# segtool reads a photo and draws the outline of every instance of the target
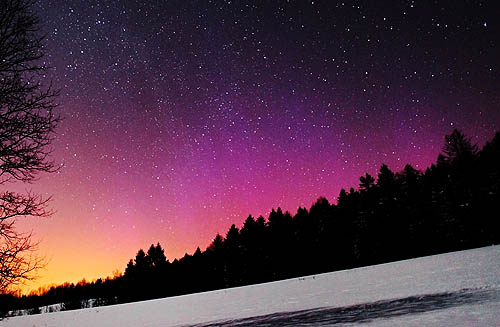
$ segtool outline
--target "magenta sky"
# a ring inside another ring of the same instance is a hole
[[[378,1],[338,4],[332,1],[124,1],[75,1],[41,0],[36,8],[44,31],[48,33],[46,60],[53,67],[48,76],[61,91],[60,111],[64,119],[59,128],[53,157],[64,166],[57,174],[43,176],[31,189],[54,196],[53,206],[57,213],[47,220],[29,219],[19,223],[22,228],[32,229],[41,240],[40,251],[51,260],[36,285],[110,275],[115,268],[121,270],[138,249],[160,241],[169,260],[208,245],[217,232],[224,233],[232,223],[240,225],[247,215],[264,215],[277,206],[295,212],[298,206],[309,206],[321,195],[333,200],[341,188],[357,187],[359,176],[367,172],[375,174],[382,162],[399,171],[407,162],[422,170],[434,161],[442,146],[444,135],[459,127],[481,145],[500,127],[499,60],[498,27],[491,1],[466,4],[451,0],[422,5],[410,1],[396,5]]]

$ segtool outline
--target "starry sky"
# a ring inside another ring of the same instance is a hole
[[[46,75],[61,92],[58,110],[64,118],[54,142],[54,159],[63,167],[55,174],[41,175],[36,184],[15,186],[53,196],[52,206],[56,213],[51,218],[19,220],[19,229],[33,230],[40,241],[39,253],[50,261],[38,280],[27,287],[109,276],[116,270],[121,271],[138,250],[160,241],[170,260],[193,252],[199,245],[203,250],[218,232],[224,234],[233,222],[239,227],[248,215],[260,216],[279,206],[294,213],[299,205],[309,207],[320,195],[334,201],[341,188],[357,187],[359,177],[367,172],[374,175],[383,162],[397,172],[407,163],[423,170],[436,160],[446,134],[458,127],[481,146],[500,128],[500,33],[496,1],[250,1],[118,0],[114,1],[76,0],[39,0],[35,7],[42,31],[47,34],[45,62],[52,67]]]

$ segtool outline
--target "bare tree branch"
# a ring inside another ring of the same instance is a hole
[[[11,220],[7,223],[1,222],[0,225],[0,287],[0,291],[4,292],[14,286],[17,286],[24,281],[34,279],[33,271],[42,268],[44,265],[44,259],[36,256],[34,252],[36,251],[38,243],[32,242],[32,233],[18,233],[14,227],[15,220]]]
[[[2,0],[0,7],[0,187],[4,187],[10,182],[20,182],[27,183],[35,181],[39,172],[53,172],[57,170],[55,163],[50,158],[55,129],[60,120],[60,116],[53,114],[56,107],[55,100],[59,92],[50,85],[44,87],[42,81],[47,69],[42,60],[44,54],[43,50],[44,36],[40,36],[37,17],[33,14],[32,7],[36,0]],[[32,242],[32,233],[21,233],[16,230],[15,223],[18,218],[27,216],[46,217],[53,213],[48,207],[49,198],[44,198],[29,191],[23,194],[0,189],[0,293],[10,290],[23,281],[33,278],[33,272],[44,264],[35,254],[37,243]]]

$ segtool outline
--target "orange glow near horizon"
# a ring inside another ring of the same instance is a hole
[[[122,194],[120,188],[113,190],[113,180],[109,180],[104,191],[94,188],[91,181],[76,174],[65,167],[58,174],[43,175],[37,183],[31,185],[33,191],[48,196],[53,194],[53,200],[50,205],[56,212],[53,216],[46,218],[27,217],[18,219],[18,230],[34,232],[34,239],[41,241],[37,254],[46,258],[48,265],[38,272],[38,278],[25,284],[21,289],[25,294],[40,287],[47,287],[62,284],[66,282],[76,283],[83,279],[88,281],[113,275],[117,271],[122,274],[129,259],[134,258],[139,248],[146,250],[152,244],[161,243],[169,260],[183,257],[185,253],[192,254],[198,246],[203,250],[208,246],[218,232],[224,236],[232,223],[240,227],[247,216],[251,214],[255,217],[262,215],[266,218],[271,209],[279,207],[294,214],[299,206],[308,208],[319,196],[326,196],[332,202],[341,185],[331,185],[315,193],[314,184],[308,185],[307,189],[299,189],[292,187],[293,181],[287,180],[285,173],[279,181],[284,187],[262,180],[262,191],[249,198],[244,192],[235,190],[226,194],[224,198],[214,199],[206,191],[193,188],[187,193],[193,196],[193,200],[183,194],[172,203],[166,197],[162,198],[162,192],[155,193],[142,191],[142,196],[136,195],[136,201],[128,200],[128,194]],[[355,186],[358,178],[353,174],[349,180],[343,182]],[[24,185],[16,185],[17,191],[22,192]],[[154,201],[156,197],[161,198],[155,205]],[[328,193],[329,188],[337,191]],[[169,211],[170,215],[162,214]],[[268,188],[263,187],[268,182]]]

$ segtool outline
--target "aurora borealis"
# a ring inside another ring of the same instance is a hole
[[[35,7],[42,31],[47,33],[45,61],[52,67],[46,78],[61,90],[59,111],[63,117],[54,146],[54,159],[63,166],[56,174],[41,175],[36,184],[15,186],[53,196],[52,208],[57,212],[52,217],[19,219],[19,227],[33,232],[41,241],[39,252],[50,260],[33,286],[104,277],[122,269],[138,249],[160,241],[170,261],[208,245],[216,233],[224,233],[233,222],[239,226],[248,215],[264,215],[277,206],[294,213],[299,205],[308,207],[321,195],[333,201],[341,188],[357,187],[359,177],[367,172],[374,176],[383,162],[396,172],[408,163],[422,170],[434,162],[444,142],[444,135],[458,127],[481,146],[500,126],[500,95],[498,11],[494,1],[399,1],[168,1],[152,0],[86,1],[40,0]]]

